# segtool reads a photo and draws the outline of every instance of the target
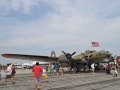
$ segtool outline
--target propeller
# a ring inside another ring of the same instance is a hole
[[[71,70],[73,68],[73,64],[72,57],[76,52],[73,52],[72,54],[64,52],[65,51],[61,51],[65,54],[66,58],[70,61],[69,63],[71,67]]]
[[[106,56],[107,54],[107,58],[110,58],[112,55],[108,50]]]
[[[68,60],[69,58],[69,61],[76,52],[73,52],[72,54],[64,52],[65,51],[62,51],[65,55]]]
[[[90,71],[91,64],[91,60],[89,59],[91,59],[93,55],[88,55],[90,56],[83,54],[85,53],[81,53],[84,57],[84,58],[87,62],[87,63]]]
[[[84,57],[85,60],[88,60],[89,57],[83,53],[81,53]]]

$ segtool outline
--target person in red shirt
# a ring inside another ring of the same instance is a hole
[[[35,86],[37,90],[40,90],[40,84],[42,80],[42,74],[43,70],[41,66],[40,67],[39,62],[36,62],[36,64],[32,70],[34,76],[34,80]]]

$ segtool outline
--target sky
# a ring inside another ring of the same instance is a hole
[[[8,53],[23,54],[39,55],[50,56],[51,51],[55,51],[57,56],[58,56],[63,53],[60,51],[64,50],[63,51],[72,53],[75,51],[79,54],[84,51],[89,49],[90,50],[99,50],[104,49],[109,51],[114,55],[120,55],[120,41],[119,43],[120,35],[120,4],[120,0],[0,0],[0,54]],[[14,59],[10,59],[0,56],[0,63],[4,63],[15,62],[19,63],[22,62],[27,62]],[[99,42],[100,46],[95,48],[91,47],[91,42]]]

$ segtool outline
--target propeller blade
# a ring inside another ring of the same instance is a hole
[[[73,52],[71,55],[73,56],[76,52]]]
[[[92,55],[88,56],[90,57],[94,56]]]
[[[66,55],[66,52],[62,51],[65,55]]]

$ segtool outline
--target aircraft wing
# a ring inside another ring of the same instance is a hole
[[[27,60],[33,61],[37,61],[50,62],[57,62],[59,58],[55,57],[45,56],[34,55],[30,55],[16,54],[2,54],[3,57],[16,59]]]

